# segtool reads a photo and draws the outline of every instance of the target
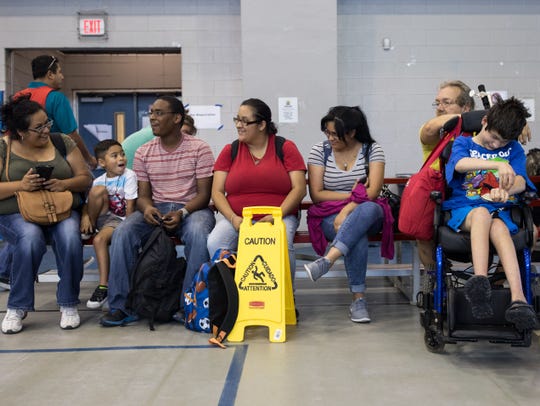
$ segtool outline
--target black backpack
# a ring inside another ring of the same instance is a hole
[[[239,307],[239,300],[238,289],[235,281],[236,257],[236,253],[223,249],[219,249],[212,258],[214,262],[208,273],[209,314],[212,336],[208,342],[225,349],[223,342],[232,329],[237,319]]]
[[[143,247],[131,274],[131,287],[126,304],[126,308],[141,317],[148,319],[150,330],[154,330],[154,321],[167,322],[171,320],[173,315],[179,310],[182,291],[182,286],[186,270],[186,260],[182,257],[178,258],[174,242],[167,234],[163,227],[156,227]]]
[[[284,137],[278,136],[276,134],[275,139],[275,146],[276,154],[282,162],[284,161],[283,146],[286,140]],[[238,153],[239,144],[239,140],[236,140],[231,143],[231,161],[234,161]]]

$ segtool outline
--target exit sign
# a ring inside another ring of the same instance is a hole
[[[78,25],[79,37],[95,37],[106,38],[107,36],[106,30],[107,22],[107,15],[105,12],[97,11],[93,11],[89,12],[78,12]]]
[[[81,36],[100,36],[105,35],[105,23],[104,19],[98,18],[84,18],[79,21],[79,31]]]

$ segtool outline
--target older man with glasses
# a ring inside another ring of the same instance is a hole
[[[440,140],[440,130],[445,123],[452,118],[475,109],[475,101],[470,94],[471,88],[459,80],[443,82],[439,87],[439,91],[432,105],[436,112],[436,116],[423,124],[420,130],[420,139],[425,160]]]
[[[471,88],[461,81],[456,80],[454,81],[447,81],[440,84],[438,93],[432,105],[436,113],[435,117],[424,123],[420,129],[420,139],[423,155],[424,162],[440,140],[442,126],[449,120],[466,112],[474,110],[475,104],[474,98],[470,94]],[[420,260],[424,266],[424,270],[422,288],[424,292],[430,290],[429,280],[424,273],[435,269],[435,261],[433,257],[434,245],[433,240],[417,240],[417,244]],[[439,161],[436,161],[434,165],[439,165]]]

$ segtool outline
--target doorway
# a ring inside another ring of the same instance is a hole
[[[113,93],[87,92],[77,92],[77,99],[79,122],[79,132],[89,150],[93,151],[94,146],[101,140],[112,138],[122,142],[124,138],[148,125],[148,113],[149,107],[162,92],[144,92]],[[168,93],[180,98],[181,92]]]
[[[105,138],[113,138],[121,140],[144,126],[148,107],[158,95],[169,94],[181,97],[182,84],[182,61],[181,48],[109,48],[65,49],[9,49],[9,68],[6,73],[6,81],[11,94],[25,88],[32,79],[31,62],[34,57],[44,54],[53,55],[60,61],[65,78],[61,91],[66,95],[71,102],[81,136],[91,152],[98,141]]]

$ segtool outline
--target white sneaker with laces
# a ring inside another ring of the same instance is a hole
[[[61,314],[60,327],[63,329],[75,329],[80,326],[80,318],[77,307],[65,307],[61,306],[60,309]]]
[[[2,323],[2,332],[5,334],[14,334],[18,333],[22,330],[23,326],[22,321],[26,316],[26,311],[19,309],[12,309],[8,308],[5,316]]]

